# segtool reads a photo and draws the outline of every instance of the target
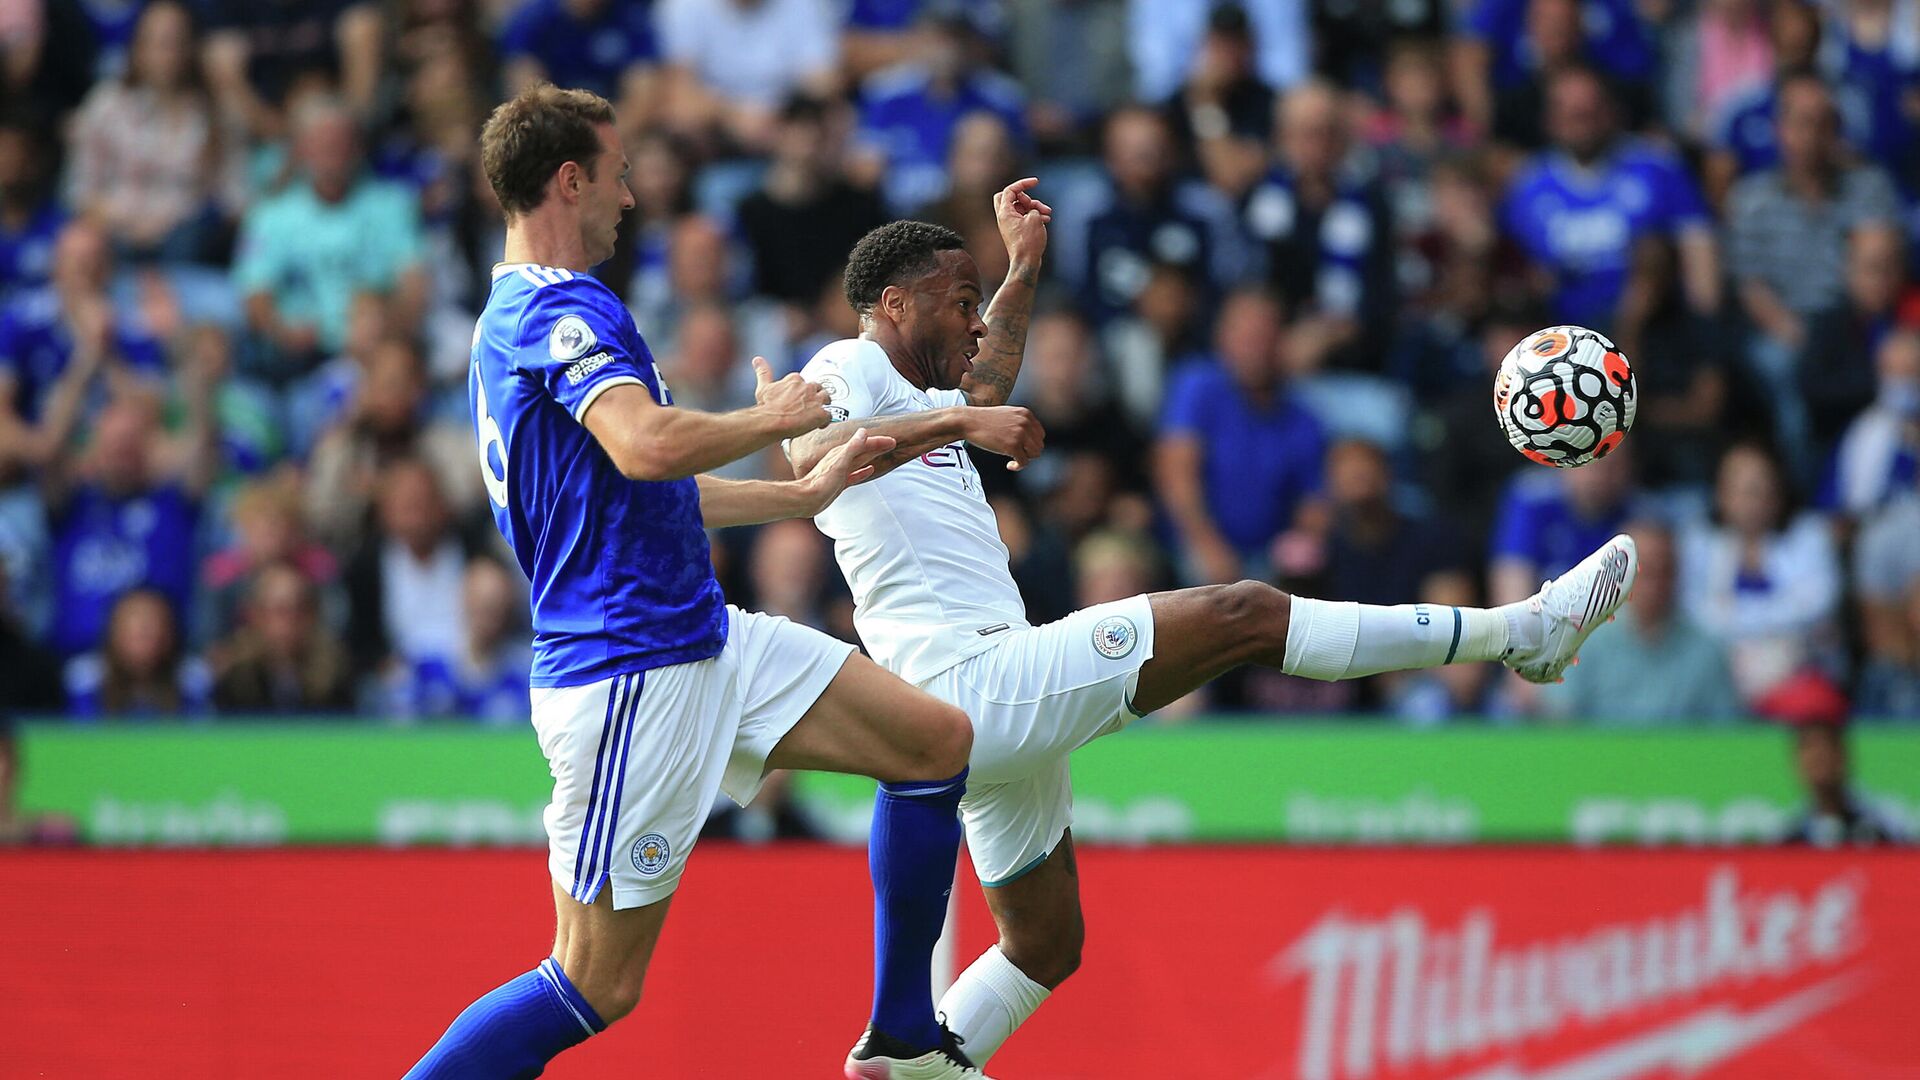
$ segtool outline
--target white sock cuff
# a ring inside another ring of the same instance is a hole
[[[1022,1019],[1031,1014],[1050,994],[1050,990],[1034,981],[1005,956],[998,944],[989,948],[969,970],[980,979],[982,984],[994,992],[1014,1014]]]
[[[1345,677],[1352,665],[1359,636],[1359,604],[1352,602],[1332,602],[1294,596],[1291,600],[1287,640],[1282,669],[1285,673],[1326,681],[1338,680]]]

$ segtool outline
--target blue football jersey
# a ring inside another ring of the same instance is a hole
[[[475,331],[468,385],[483,475],[494,517],[531,584],[534,657],[529,683],[533,688],[581,685],[627,673],[711,657],[724,645],[727,624],[723,596],[713,574],[695,479],[640,483],[624,477],[580,420],[594,400],[613,385],[640,384],[664,407],[673,401],[624,304],[604,285],[589,275],[519,263],[495,267],[488,299]]]
[[[1508,191],[1501,218],[1511,236],[1533,258],[1556,276],[1555,317],[1565,322],[1602,327],[1609,326],[1631,267],[1634,245],[1643,235],[1656,234],[1675,236],[1689,229],[1712,227],[1704,200],[1680,161],[1664,150],[1629,140],[1588,171],[1557,151],[1542,154],[1520,171]]]

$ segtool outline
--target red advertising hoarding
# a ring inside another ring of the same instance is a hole
[[[1090,931],[1084,968],[992,1063],[1004,1079],[1616,1080],[1693,1077],[1709,1080],[1901,1080],[1920,1077],[1920,853],[1322,850],[1250,848],[1088,849],[1080,861]],[[469,999],[544,956],[551,920],[539,852],[172,852],[0,853],[0,1077],[397,1077]],[[865,1016],[871,926],[863,852],[838,848],[709,846],[694,859],[638,1013],[554,1064],[549,1077],[830,1077]],[[957,953],[962,965],[991,939],[982,904],[964,904]]]

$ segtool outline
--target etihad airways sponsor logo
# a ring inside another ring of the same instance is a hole
[[[1274,959],[1274,971],[1284,982],[1301,977],[1306,982],[1297,1071],[1300,1080],[1368,1080],[1415,1067],[1430,1069],[1458,1059],[1613,1020],[1625,1014],[1753,980],[1786,978],[1815,965],[1839,963],[1861,948],[1864,881],[1853,875],[1837,876],[1808,891],[1744,889],[1731,865],[1709,874],[1699,903],[1666,914],[1594,926],[1551,939],[1499,942],[1494,911],[1473,908],[1452,928],[1436,928],[1415,908],[1403,908],[1373,919],[1331,911]],[[1509,1080],[1532,1076],[1510,1064],[1485,1075]],[[1708,1010],[1695,1018],[1715,1016],[1724,1032],[1726,1015]],[[1638,1072],[1600,1071],[1593,1076],[1638,1076]]]

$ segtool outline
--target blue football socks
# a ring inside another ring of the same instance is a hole
[[[966,786],[966,769],[947,781],[880,784],[869,839],[870,870],[875,894],[875,993],[871,1024],[880,1031],[921,1048],[940,1046],[940,1032],[931,996],[931,953],[941,934],[954,877],[961,829],[957,808]]]
[[[606,1027],[555,961],[549,956],[541,965],[486,994],[463,1011],[429,1052],[406,1075],[405,1080],[521,1080],[539,1076],[552,1058]]]

